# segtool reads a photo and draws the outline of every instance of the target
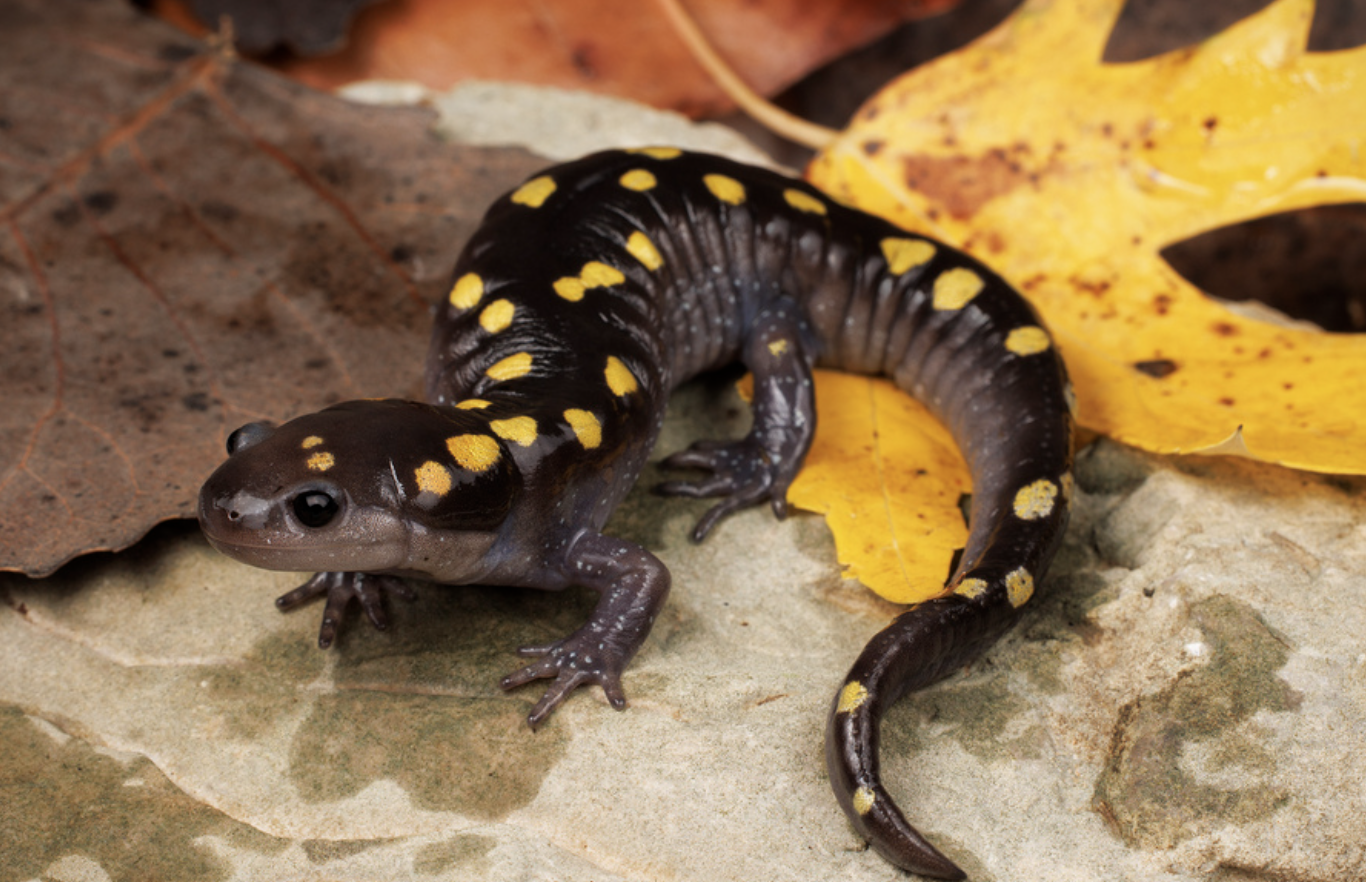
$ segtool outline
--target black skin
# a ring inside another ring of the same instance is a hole
[[[754,428],[740,441],[702,441],[664,460],[665,467],[701,471],[701,475],[660,485],[665,495],[718,498],[692,533],[700,542],[725,515],[766,502],[779,518],[815,431],[813,365],[886,376],[928,405],[953,433],[972,471],[974,488],[969,540],[942,597],[909,608],[863,650],[832,705],[826,747],[832,785],[853,826],[889,861],[914,873],[953,880],[964,875],[907,823],[879,780],[877,730],[887,706],[972,661],[1012,625],[1055,553],[1067,520],[1073,440],[1064,368],[1031,307],[1000,278],[969,256],[835,203],[802,182],[716,157],[686,153],[613,151],[559,166],[494,204],[457,262],[450,296],[439,305],[427,363],[427,404],[350,402],[275,429],[247,427],[201,495],[201,519],[214,545],[257,565],[301,568],[317,545],[317,577],[277,601],[283,610],[326,597],[320,645],[332,643],[344,608],[356,599],[375,626],[386,627],[382,596],[411,597],[401,578],[559,589],[578,583],[600,593],[589,622],[563,640],[518,650],[535,661],[501,680],[505,690],[550,679],[528,722],[539,726],[578,685],[596,682],[619,710],[627,704],[620,676],[645,639],[668,594],[670,573],[648,549],[601,532],[654,446],[669,391],[698,373],[739,360],[754,374]],[[270,532],[271,543],[259,543],[244,526]],[[304,454],[332,455],[324,470]],[[454,442],[480,436],[472,448]]]

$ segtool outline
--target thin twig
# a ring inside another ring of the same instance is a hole
[[[821,149],[837,136],[838,132],[798,117],[778,107],[750,89],[716,52],[678,0],[658,0],[675,31],[698,61],[722,90],[744,111],[762,125],[780,136],[813,149]]]

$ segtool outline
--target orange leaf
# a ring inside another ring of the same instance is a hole
[[[655,3],[622,3],[617,0],[541,0],[521,3],[504,0],[385,0],[357,14],[347,48],[328,57],[278,60],[278,69],[316,88],[331,89],[362,79],[413,80],[440,91],[468,78],[494,79],[586,90],[627,97],[655,106],[700,115],[725,111],[731,104],[710,77],[699,67]],[[723,0],[688,0],[686,6],[716,48],[758,92],[773,94],[815,68],[875,39],[904,21],[944,12],[960,0],[855,0],[834,4],[814,4],[800,0],[752,0],[741,5]],[[160,0],[159,6],[180,25],[186,21],[179,0]]]
[[[873,100],[811,166],[810,178],[828,192],[890,219],[976,251],[1033,299],[1051,328],[1075,381],[1082,423],[1131,444],[1167,453],[1229,449],[1303,469],[1366,473],[1366,339],[1278,326],[1246,317],[1206,297],[1160,258],[1160,248],[1212,228],[1286,210],[1366,199],[1366,48],[1314,55],[1304,52],[1313,0],[1281,0],[1198,46],[1129,65],[1098,63],[1122,0],[1029,0],[1005,23],[977,43],[904,76]]]

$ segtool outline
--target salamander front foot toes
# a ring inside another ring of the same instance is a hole
[[[512,690],[538,679],[554,679],[528,716],[528,723],[534,729],[544,722],[575,689],[582,685],[593,683],[601,685],[610,704],[617,710],[625,709],[626,699],[620,680],[624,663],[616,659],[609,650],[599,649],[597,644],[573,636],[549,645],[521,647],[518,655],[536,657],[540,659],[501,679],[500,687],[505,690]]]
[[[654,490],[662,495],[696,498],[725,497],[702,516],[692,533],[693,541],[701,541],[720,520],[734,512],[769,500],[776,516],[781,519],[787,515],[786,491],[796,473],[767,450],[753,435],[736,442],[701,441],[661,462],[664,469],[696,469],[709,473],[705,478],[662,482]]]
[[[290,611],[321,597],[327,598],[319,631],[319,647],[326,649],[334,642],[347,607],[353,600],[357,601],[376,629],[383,631],[389,627],[389,618],[382,602],[386,592],[408,602],[416,600],[416,592],[405,582],[397,577],[353,572],[318,572],[303,585],[275,599],[276,606],[282,611]]]

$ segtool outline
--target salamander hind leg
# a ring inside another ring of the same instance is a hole
[[[347,608],[353,600],[359,602],[363,611],[377,630],[386,630],[390,623],[382,601],[385,592],[409,602],[415,601],[417,594],[401,579],[396,577],[358,572],[318,572],[304,584],[276,599],[276,606],[282,611],[290,611],[321,597],[327,598],[318,638],[319,647],[325,649],[333,643]]]
[[[700,441],[662,461],[665,469],[697,469],[710,473],[702,479],[663,482],[654,489],[661,494],[696,498],[724,497],[701,518],[691,534],[694,541],[702,541],[720,519],[740,509],[768,500],[776,516],[783,519],[787,512],[786,494],[810,447],[816,424],[810,350],[804,323],[794,303],[780,299],[758,315],[747,338],[742,360],[754,375],[753,427],[746,437],[737,441]]]
[[[594,589],[599,592],[599,601],[587,623],[572,634],[553,643],[520,647],[518,654],[539,659],[504,678],[499,685],[506,691],[542,678],[554,680],[527,717],[533,729],[545,720],[579,685],[599,683],[613,707],[620,710],[627,706],[620,674],[642,645],[668,595],[671,577],[666,567],[653,555],[634,543],[601,534],[584,534],[571,544],[563,568],[567,581]]]

